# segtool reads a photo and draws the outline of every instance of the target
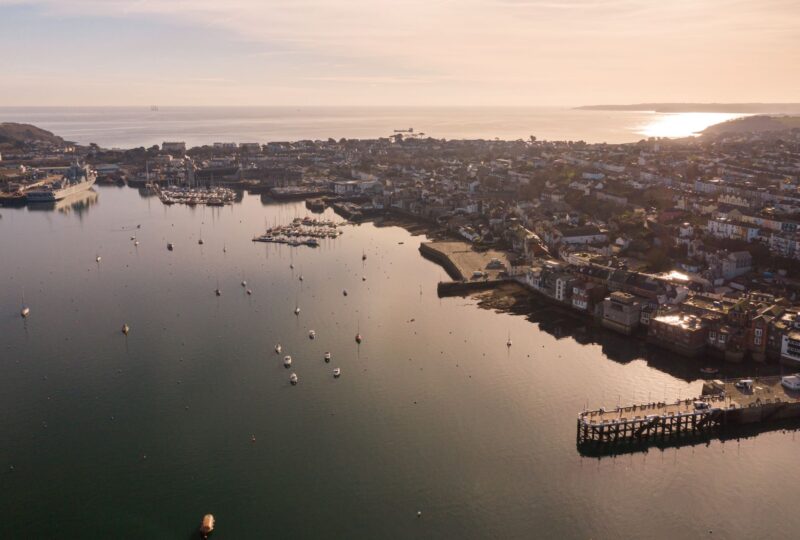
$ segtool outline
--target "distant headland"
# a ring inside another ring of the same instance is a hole
[[[614,111],[653,111],[663,113],[679,113],[692,112],[715,113],[779,114],[800,114],[800,103],[641,103],[637,104],[607,105],[591,105],[575,107],[579,110]]]

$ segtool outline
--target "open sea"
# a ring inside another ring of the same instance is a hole
[[[592,143],[628,143],[651,137],[689,137],[711,125],[745,115],[733,113],[657,113],[649,111],[592,111],[552,107],[381,107],[160,107],[157,112],[148,107],[0,107],[0,122],[31,123],[72,141],[84,144],[95,143],[108,148],[127,148],[160,144],[165,141],[184,141],[191,146],[223,142],[250,142],[291,141],[305,139],[375,138],[392,135],[395,129],[409,129],[437,138],[527,139],[532,135],[541,140],[582,140]]]
[[[273,203],[251,194],[227,208],[163,206],[158,199],[128,187],[95,186],[92,192],[53,207],[3,208],[0,217],[0,538],[194,539],[202,515],[213,512],[217,519],[216,539],[277,538],[637,538],[794,538],[800,525],[796,506],[800,493],[799,442],[795,431],[771,431],[752,437],[601,458],[581,456],[575,445],[576,414],[583,408],[695,396],[701,390],[700,361],[681,358],[605,331],[534,301],[531,314],[524,316],[482,309],[472,298],[437,298],[436,286],[447,274],[417,252],[424,238],[397,227],[345,226],[343,235],[314,249],[251,242],[266,226],[308,214],[302,203]],[[273,348],[278,342],[295,361],[288,371]],[[19,317],[23,297],[32,315]],[[291,370],[299,375],[298,386],[288,384]],[[343,369],[340,379],[331,377],[334,366]]]

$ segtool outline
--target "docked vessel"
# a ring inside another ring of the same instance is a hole
[[[96,172],[86,165],[83,166],[76,164],[68,168],[62,178],[42,185],[27,192],[26,198],[29,203],[46,202],[53,202],[61,200],[68,196],[85,191],[95,184],[96,180]]]

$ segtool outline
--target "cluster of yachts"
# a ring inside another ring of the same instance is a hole
[[[285,355],[283,359],[283,366],[288,369],[292,366],[293,361],[291,355]],[[299,379],[296,373],[292,372],[289,377],[289,380],[292,385],[298,385]],[[332,370],[333,378],[339,378],[341,374],[341,369],[337,367]],[[323,358],[326,363],[330,363],[332,356],[330,352],[325,352]],[[276,344],[275,349],[275,354],[280,355],[282,351],[282,347],[280,344]],[[309,338],[314,340],[316,335],[314,330],[309,330]]]
[[[296,218],[288,225],[269,227],[264,234],[253,238],[253,241],[262,242],[287,244],[293,246],[306,245],[312,247],[318,247],[320,239],[334,239],[342,234],[338,224],[329,220],[322,220],[309,217]]]
[[[222,206],[234,202],[235,198],[235,192],[231,189],[223,187],[195,188],[185,187],[165,187],[158,190],[159,197],[163,204],[170,205],[178,203],[192,206],[200,204],[212,206]]]

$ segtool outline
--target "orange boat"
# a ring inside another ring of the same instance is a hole
[[[208,514],[203,517],[201,525],[199,530],[202,538],[205,539],[212,533],[214,529],[215,521],[213,514]]]

